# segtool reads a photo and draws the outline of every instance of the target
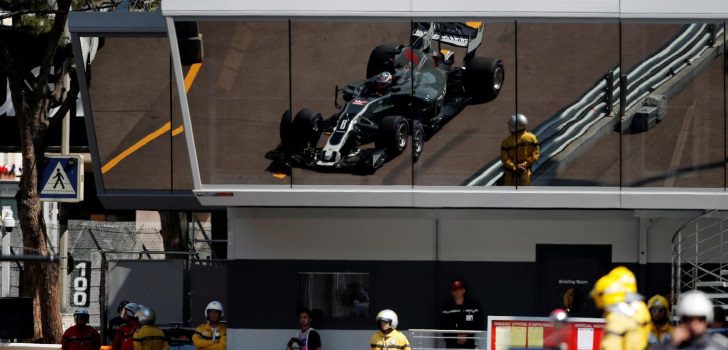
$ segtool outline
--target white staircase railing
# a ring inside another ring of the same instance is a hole
[[[673,237],[672,287],[673,297],[672,303],[675,304],[681,293],[695,289],[704,291],[715,305],[728,309],[728,211],[713,210],[691,220],[680,228]]]

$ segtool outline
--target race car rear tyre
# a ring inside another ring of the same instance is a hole
[[[287,145],[293,141],[294,133],[293,123],[290,110],[286,110],[283,114],[281,120],[279,128],[279,133],[280,139],[282,144]]]
[[[423,125],[419,121],[415,120],[412,123],[412,133],[413,155],[413,161],[416,162],[419,158],[423,151],[425,135],[425,131]]]
[[[397,45],[379,45],[371,52],[367,66],[366,79],[370,78],[384,71],[387,71],[394,74],[394,56],[393,52],[397,51]]]
[[[409,134],[408,122],[404,117],[398,116],[390,116],[383,118],[379,126],[379,131],[377,139],[375,141],[376,148],[384,148],[390,156],[396,156],[402,153],[406,147]]]
[[[305,147],[315,147],[317,144],[321,134],[321,127],[323,122],[323,118],[321,114],[307,109],[303,109],[298,112],[293,121],[294,136],[293,139],[296,146]]]
[[[488,57],[473,57],[467,64],[465,72],[465,90],[471,97],[473,103],[482,103],[490,101],[497,97],[502,87],[505,74],[503,63],[500,59]]]

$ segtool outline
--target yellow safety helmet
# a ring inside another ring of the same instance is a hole
[[[635,276],[630,270],[623,266],[620,266],[613,269],[610,273],[615,279],[627,293],[637,293],[637,285]]]
[[[623,266],[619,266],[598,280],[590,294],[594,300],[597,308],[602,309],[608,306],[624,302],[629,294],[637,292],[636,278],[630,270]]]
[[[670,314],[670,304],[668,300],[663,296],[658,294],[656,294],[649,299],[647,305],[650,310],[653,308],[657,308],[661,307],[666,309],[667,310],[667,314]]]
[[[613,283],[609,275],[604,275],[595,283],[594,287],[590,293],[591,298],[594,300],[595,304],[598,309],[604,309],[605,305],[604,304],[603,294],[606,289]]]

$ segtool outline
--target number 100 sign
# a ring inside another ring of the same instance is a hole
[[[71,296],[71,302],[74,307],[88,307],[90,302],[90,279],[91,261],[77,261],[74,267],[73,276],[76,276],[72,279],[71,288],[72,293]]]

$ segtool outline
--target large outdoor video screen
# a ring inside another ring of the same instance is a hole
[[[308,185],[466,186],[476,188],[499,186],[514,188],[530,186],[631,187],[725,187],[726,178],[724,24],[694,23],[657,24],[605,22],[578,23],[490,21],[475,18],[460,22],[383,19],[331,20],[214,21],[198,22],[194,36],[204,42],[199,60],[182,66],[202,184],[303,186]]]
[[[650,24],[628,23],[622,25],[622,66],[627,74],[630,87],[627,99],[627,110],[622,131],[622,187],[695,187],[720,188],[725,186],[726,163],[725,122],[725,91],[724,28],[723,24],[699,23],[675,24]]]

